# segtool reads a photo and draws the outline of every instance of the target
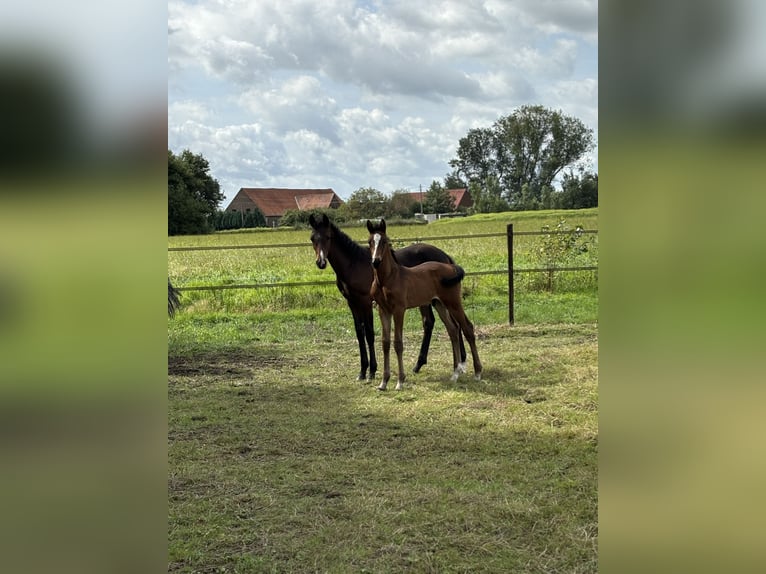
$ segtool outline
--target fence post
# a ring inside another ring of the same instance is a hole
[[[507,225],[507,239],[508,261],[508,286],[509,324],[514,325],[514,272],[513,249],[513,223]]]

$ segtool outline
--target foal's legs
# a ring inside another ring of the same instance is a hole
[[[419,355],[416,365],[412,371],[418,373],[422,366],[427,364],[427,358],[429,350],[432,333],[435,323],[433,312],[430,306],[421,306],[420,310],[422,317],[423,328],[424,332]],[[464,364],[467,356],[463,338],[461,331],[458,331],[458,338],[460,354],[459,363]],[[448,324],[445,320],[445,326]]]
[[[368,382],[373,380],[377,371],[377,364],[374,340],[375,338],[375,328],[372,307],[371,303],[370,305],[366,306],[364,316],[365,316],[364,327],[366,341],[369,348],[369,373],[367,377]]]
[[[475,376],[476,380],[481,380],[482,366],[478,353],[475,338],[474,326],[465,314],[465,313],[459,298],[456,303],[452,304],[449,308],[450,313],[455,319],[460,326],[465,335],[470,347],[473,361]]]
[[[381,336],[384,359],[383,372],[383,376],[382,381],[377,388],[382,391],[386,390],[387,384],[390,378],[390,348],[391,340],[390,336],[391,326],[391,314],[387,312],[379,305],[378,307],[381,324]]]
[[[369,365],[367,351],[365,344],[365,336],[366,324],[364,315],[359,309],[355,307],[352,301],[348,299],[348,304],[353,316],[355,332],[359,348],[360,364],[360,370],[357,377],[357,381],[365,380],[367,371]],[[374,348],[371,343],[370,348],[371,352],[374,353]]]
[[[461,353],[460,345],[458,341],[459,337],[459,331],[457,323],[453,319],[442,301],[438,300],[434,300],[434,305],[441,318],[444,323],[450,337],[453,353],[453,373],[451,380],[456,381],[461,372],[465,372],[464,351]]]
[[[397,311],[394,316],[395,335],[394,336],[394,347],[397,355],[398,369],[398,382],[397,380],[396,390],[402,390],[404,380],[406,376],[404,372],[403,357],[403,326],[405,310],[403,308],[401,311]]]
[[[413,370],[414,373],[418,373],[422,366],[427,364],[427,358],[433,329],[435,322],[434,315],[430,305],[420,306],[420,312],[422,317],[423,335],[420,351],[416,364]]]

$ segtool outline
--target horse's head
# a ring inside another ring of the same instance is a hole
[[[386,249],[390,250],[390,244],[386,234],[386,227],[385,220],[381,219],[379,224],[375,224],[367,219],[367,227],[370,234],[368,241],[371,254],[371,261],[373,268],[377,269],[380,265],[383,259]]]
[[[316,217],[313,213],[309,216],[309,223],[313,230],[310,238],[316,255],[316,264],[319,269],[325,269],[327,265],[327,259],[331,247],[332,237],[332,230],[330,221],[327,215],[322,213],[320,217]]]

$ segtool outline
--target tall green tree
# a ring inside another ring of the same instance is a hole
[[[187,149],[177,156],[168,149],[168,235],[209,233],[212,229],[214,218],[219,204],[224,198],[218,182],[211,175],[208,161],[200,154],[194,154]]]
[[[496,176],[490,176],[482,182],[476,181],[471,182],[468,188],[474,203],[472,209],[475,213],[489,213],[500,212],[509,210],[509,206],[507,202],[502,196],[502,190]]]
[[[351,194],[344,206],[349,218],[352,220],[381,218],[386,214],[387,208],[388,200],[384,194],[376,189],[369,187],[365,188],[360,188]]]
[[[491,128],[475,128],[459,141],[456,157],[449,161],[455,175],[469,182],[484,182],[491,176],[497,178],[502,190],[503,197],[512,208],[520,209],[530,205],[542,206],[546,188],[552,189],[554,180],[566,166],[572,166],[594,147],[593,132],[578,119],[538,105],[534,106],[522,106],[511,114],[498,119]]]
[[[454,200],[445,187],[438,181],[434,179],[424,197],[423,204],[423,210],[427,213],[449,213],[455,210]]]

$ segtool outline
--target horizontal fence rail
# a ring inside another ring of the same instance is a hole
[[[263,244],[216,246],[167,247],[169,252],[208,251],[225,250],[258,249],[279,248],[304,248],[312,244],[309,241],[302,243]],[[396,239],[395,242],[399,242],[420,243],[430,241],[461,239],[486,238],[495,237],[505,237],[507,233],[485,233],[483,234],[457,235],[450,235],[426,237],[417,237]],[[573,231],[524,231],[522,232],[514,232],[514,236],[545,235],[554,235],[569,234]],[[579,233],[588,234],[597,234],[599,230],[583,230]],[[366,245],[365,241],[357,241],[361,245]]]
[[[449,235],[426,237],[415,237],[396,239],[395,243],[417,243],[459,239],[475,239],[497,237],[507,237],[508,269],[465,272],[465,276],[507,275],[509,283],[509,323],[514,324],[514,274],[519,273],[533,273],[569,271],[597,271],[599,266],[551,267],[529,268],[515,268],[513,261],[513,240],[515,236],[568,235],[573,233],[588,234],[597,234],[599,230],[541,231],[513,231],[513,224],[508,224],[506,233],[486,233],[465,235]],[[335,280],[317,280],[311,281],[241,284],[176,287],[179,292],[188,291],[218,291],[243,289],[290,288],[312,286],[335,285]],[[254,249],[287,248],[305,248],[311,245],[311,241],[298,243],[264,244],[243,245],[211,246],[169,247],[168,252],[210,251]],[[366,245],[365,241],[357,241],[361,245]]]
[[[336,285],[336,281],[332,280],[322,280],[320,281],[292,282],[260,283],[252,284],[240,284],[205,286],[175,287],[179,291],[215,291],[245,289],[276,288],[285,287],[291,288],[294,287]],[[513,272],[520,273],[570,271],[593,271],[598,270],[598,266],[584,266],[582,267],[529,268],[515,268]],[[473,276],[506,275],[508,270],[488,270],[471,272],[466,271],[465,277]]]

